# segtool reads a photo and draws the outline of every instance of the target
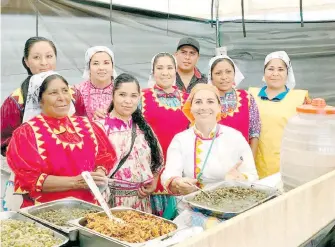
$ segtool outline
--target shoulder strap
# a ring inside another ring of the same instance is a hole
[[[128,153],[121,159],[117,167],[114,171],[110,177],[110,178],[114,178],[113,177],[116,173],[122,166],[125,162],[129,156],[133,148],[136,137],[136,123],[133,122],[132,125],[132,137],[130,149]]]

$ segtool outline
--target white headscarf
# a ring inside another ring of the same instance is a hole
[[[245,78],[239,69],[234,62],[229,56],[225,55],[218,55],[220,56],[216,56],[210,59],[209,63],[208,78],[208,83],[211,84],[212,84],[212,81],[211,68],[214,62],[219,59],[227,59],[231,61],[233,63],[235,71],[235,75],[234,79],[235,87],[239,85],[241,81]]]
[[[292,65],[290,59],[288,55],[285,51],[277,51],[267,55],[264,62],[264,67],[269,62],[274,59],[280,59],[285,62],[288,71],[288,75],[286,83],[286,85],[289,89],[293,89],[295,86],[296,85],[295,78]],[[264,76],[263,77],[263,81],[266,82]]]
[[[89,80],[90,78],[90,61],[93,55],[97,53],[98,52],[105,52],[110,55],[113,65],[113,74],[114,80],[117,76],[117,74],[115,68],[115,61],[114,54],[108,47],[102,46],[93,46],[95,47],[88,48],[85,54],[85,68],[82,76],[85,80]]]
[[[154,73],[154,61],[157,56],[161,54],[170,54],[165,52],[161,52],[157,54],[152,58],[151,63],[151,71],[149,77],[148,83],[148,87],[150,88],[154,87],[154,86],[156,83],[156,81],[155,81],[153,73]],[[174,59],[176,67],[177,69],[177,62],[176,58],[172,55],[172,56]],[[177,84],[176,83],[176,81],[174,81],[173,85]]]
[[[28,89],[27,98],[24,111],[23,119],[23,123],[28,121],[41,113],[40,102],[39,104],[38,98],[40,90],[40,88],[44,80],[48,77],[52,75],[59,75],[59,74],[53,71],[46,71],[48,72],[43,72],[32,76],[30,79]],[[73,102],[71,102],[69,113],[69,115],[71,115],[75,113],[75,108],[73,104]]]

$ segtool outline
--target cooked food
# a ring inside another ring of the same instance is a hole
[[[111,220],[106,216],[100,216],[96,214],[90,214],[86,217],[88,222],[86,227],[105,235],[130,243],[141,243],[161,236],[169,233],[175,230],[176,228],[172,223],[167,222],[160,218],[150,215],[140,213],[135,211],[127,210],[128,211],[114,212],[113,211],[113,215],[123,220],[126,223],[119,223],[115,221]]]
[[[73,208],[61,207],[63,208],[55,209],[51,209],[41,212],[36,213],[38,214],[33,214],[37,217],[42,219],[59,226],[64,227],[70,227],[70,225],[66,223],[71,220],[83,217],[90,213],[95,213],[99,211],[92,209]]]
[[[240,187],[234,186],[236,187],[229,187],[219,188],[212,191],[207,191],[210,197],[206,196],[204,193],[200,193],[195,196],[191,201],[204,206],[212,208],[217,210],[229,212],[236,212],[241,211],[264,199],[268,196],[265,192],[257,190],[250,188],[246,188]]]
[[[53,236],[53,232],[51,230],[43,228],[37,226],[32,222],[27,222],[18,220],[9,219],[5,220],[1,220],[0,225],[1,223],[1,246],[4,247],[50,247],[62,244],[62,240],[57,238]]]

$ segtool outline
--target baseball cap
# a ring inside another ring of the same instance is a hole
[[[194,47],[198,52],[199,54],[200,49],[200,45],[198,41],[190,37],[186,37],[181,39],[180,40],[178,44],[177,49],[178,50],[183,46],[188,45]]]

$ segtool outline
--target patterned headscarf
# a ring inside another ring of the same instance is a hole
[[[177,68],[177,62],[176,58],[172,55],[168,53],[165,52],[161,52],[157,54],[151,59],[151,69],[148,82],[148,86],[149,88],[153,88],[156,85],[156,81],[155,81],[153,73],[154,73],[154,64],[155,58],[159,55],[163,54],[167,54],[171,55],[174,59],[174,60]],[[173,86],[175,86],[176,82],[177,81],[174,81]]]
[[[41,113],[40,102],[39,104],[38,97],[40,92],[40,88],[45,79],[50,76],[53,75],[60,75],[56,72],[52,71],[46,71],[48,72],[44,72],[37,74],[33,75],[30,79],[29,84],[27,96],[27,99],[24,111],[23,119],[23,123],[28,121]],[[69,112],[69,116],[75,113],[75,108],[72,101],[71,103]]]
[[[114,80],[117,76],[117,74],[115,68],[115,61],[114,54],[108,47],[104,46],[95,46],[88,49],[87,50],[85,54],[85,68],[82,76],[85,80],[89,80],[90,78],[90,61],[94,54],[95,54],[98,52],[105,52],[110,55],[113,65],[113,74]]]
[[[214,86],[210,84],[199,83],[193,88],[184,105],[182,110],[184,114],[188,119],[190,121],[191,125],[193,125],[195,121],[195,119],[191,111],[192,102],[195,94],[200,91],[202,90],[206,90],[211,91],[217,96],[218,100],[220,99],[220,95],[218,89]],[[218,114],[216,118],[217,122],[220,121],[221,117],[221,114]]]
[[[292,65],[290,59],[288,55],[285,51],[277,51],[267,55],[264,62],[264,67],[272,60],[277,58],[280,59],[285,62],[288,72],[288,76],[287,78],[286,85],[289,89],[293,89],[295,86],[296,85],[295,78]],[[266,82],[264,77],[263,76],[263,81]]]
[[[245,78],[239,69],[234,62],[229,56],[225,55],[220,55],[212,58],[209,62],[208,80],[208,83],[211,84],[212,84],[212,81],[211,68],[214,62],[219,59],[226,59],[230,60],[233,64],[234,65],[235,75],[234,80],[235,86],[238,86],[241,81]]]

